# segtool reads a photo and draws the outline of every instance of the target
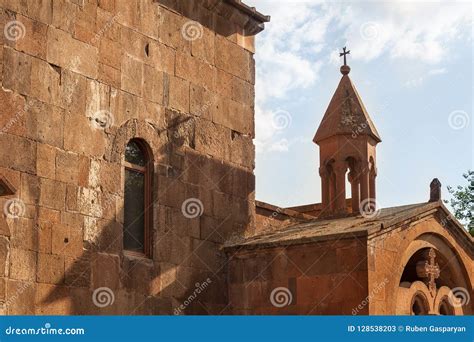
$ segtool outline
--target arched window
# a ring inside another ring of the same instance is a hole
[[[123,246],[124,250],[134,253],[151,257],[152,243],[152,195],[151,191],[152,187],[152,180],[153,164],[150,151],[147,145],[142,140],[134,139],[126,145],[124,166],[125,170],[124,199],[124,211]]]

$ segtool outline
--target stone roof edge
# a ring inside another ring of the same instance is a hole
[[[257,11],[255,7],[252,7],[247,5],[240,0],[223,0],[226,2],[248,15],[254,19],[261,22],[262,23],[268,22],[270,21],[270,17],[269,15],[265,15]]]
[[[474,238],[468,233],[464,227],[454,216],[440,200],[436,202],[428,203],[425,205],[407,212],[407,214],[401,215],[390,220],[382,221],[380,225],[376,225],[368,230],[369,239],[385,234],[399,227],[400,224],[406,221],[412,221],[421,219],[431,215],[441,210],[446,217],[448,218],[446,222],[451,222],[451,224],[447,224],[444,228],[453,227],[451,230],[455,236],[464,240],[465,244],[461,244],[462,246],[466,246],[470,253],[474,256]]]
[[[280,214],[283,214],[292,218],[304,219],[308,220],[315,219],[315,217],[302,213],[299,212],[291,209],[279,207],[262,201],[256,200],[255,201],[255,206],[261,208],[276,212]]]
[[[251,243],[247,244],[243,243],[236,243],[228,245],[224,245],[220,248],[229,253],[233,252],[237,252],[240,250],[244,250],[246,251],[260,249],[268,249],[273,248],[300,245],[328,241],[336,239],[338,240],[343,239],[353,239],[361,237],[368,237],[368,230],[359,230],[361,231],[350,232],[322,235],[311,237],[303,238],[292,240],[286,240],[273,242],[255,243]]]

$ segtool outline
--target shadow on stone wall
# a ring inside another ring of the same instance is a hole
[[[84,241],[83,252],[66,263],[65,273],[56,286],[42,285],[45,289],[37,297],[36,314],[173,314],[228,314],[227,259],[221,248],[223,242],[229,239],[242,237],[246,232],[251,233],[254,213],[254,174],[247,169],[196,151],[196,121],[202,119],[166,110],[166,129],[153,128],[152,134],[148,124],[130,120],[120,128],[112,132],[110,141],[112,153],[118,153],[121,160],[126,143],[131,138],[141,138],[147,141],[159,141],[150,144],[155,160],[155,172],[153,188],[154,237],[153,260],[124,256],[122,250],[122,224],[116,219],[97,219],[97,236],[90,241]],[[183,215],[182,206],[184,201],[190,198],[198,199],[202,204],[202,214],[195,218],[187,218]],[[94,291],[102,287],[111,289],[103,291],[103,300],[107,302],[107,296],[114,296],[113,304],[101,308],[93,303]],[[224,142],[217,142],[228,153],[239,148],[231,145],[226,147]],[[205,132],[210,140],[213,132]],[[123,205],[119,205],[118,214],[122,211]],[[229,130],[228,135],[236,134]],[[156,145],[165,141],[160,147]]]

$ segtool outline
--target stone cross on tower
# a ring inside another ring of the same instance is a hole
[[[426,281],[430,291],[434,295],[436,292],[436,284],[435,280],[440,276],[440,269],[437,263],[435,262],[436,254],[433,248],[430,248],[428,255],[429,261],[426,260],[418,262],[416,269],[417,275],[422,278],[426,278]]]
[[[344,60],[344,65],[347,65],[346,55],[349,54],[350,54],[350,50],[346,51],[346,47],[343,47],[343,52],[338,54],[341,56],[339,57],[343,56]]]

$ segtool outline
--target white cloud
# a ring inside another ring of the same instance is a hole
[[[410,60],[432,66],[432,74],[424,75],[406,82],[404,86],[418,86],[423,84],[425,77],[445,72],[437,66],[449,58],[449,43],[471,33],[472,17],[471,4],[447,0],[435,2],[412,1],[370,2],[279,1],[271,0],[247,0],[246,2],[257,7],[260,12],[271,15],[271,21],[257,38],[256,141],[258,152],[268,151],[274,143],[281,147],[281,132],[268,124],[276,100],[284,99],[293,91],[310,87],[318,81],[320,72],[325,65],[339,65],[341,62],[335,42],[346,42],[351,52],[351,59],[368,62],[384,56],[394,59]]]

